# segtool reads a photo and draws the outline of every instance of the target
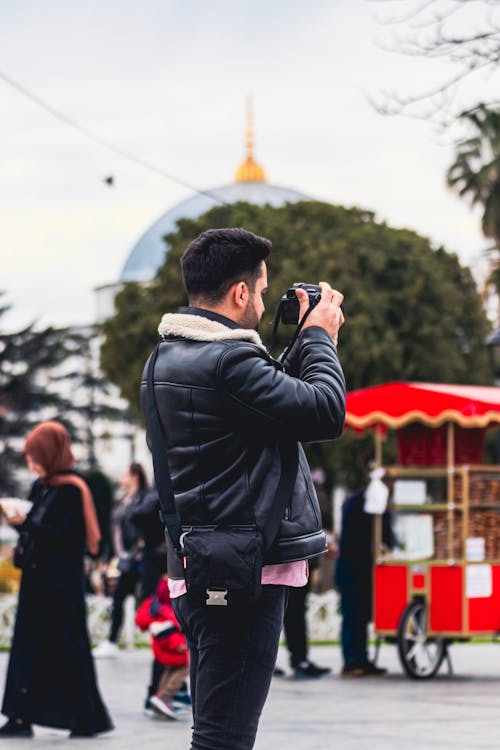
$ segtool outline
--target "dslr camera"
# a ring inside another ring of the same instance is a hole
[[[313,284],[299,282],[292,285],[281,298],[279,308],[281,321],[283,324],[298,325],[299,319],[299,301],[296,295],[295,290],[299,288],[304,290],[308,293],[310,308],[315,307],[321,299],[321,287],[317,285]]]
[[[277,342],[279,323],[298,326],[296,331],[280,360],[284,361],[299,333],[302,325],[306,317],[309,313],[321,300],[321,286],[313,284],[300,282],[292,284],[281,298],[274,320],[270,346],[271,350]],[[309,308],[302,320],[299,327],[299,319],[300,305],[295,291],[300,288],[307,292],[309,299]],[[343,313],[344,311],[343,302],[340,307]]]

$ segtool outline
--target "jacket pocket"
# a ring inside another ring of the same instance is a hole
[[[290,519],[293,520],[295,516],[301,515],[309,510],[316,525],[316,528],[322,528],[322,521],[317,498],[313,485],[311,483],[309,469],[307,465],[307,473],[303,463],[304,458],[299,460],[298,475],[300,478],[300,486],[295,486],[290,503]],[[303,498],[303,504],[299,504],[299,497]]]

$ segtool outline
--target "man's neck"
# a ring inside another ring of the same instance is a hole
[[[225,308],[217,307],[218,308],[203,306],[201,303],[197,305],[192,304],[186,307],[180,307],[179,312],[183,314],[190,314],[199,315],[215,321],[234,329],[238,329],[242,327],[238,322],[229,316]]]

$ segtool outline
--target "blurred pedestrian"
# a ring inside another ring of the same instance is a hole
[[[384,675],[387,670],[378,666],[368,658],[368,626],[372,619],[373,567],[374,560],[373,543],[373,535],[374,513],[366,510],[367,494],[367,486],[347,497],[342,506],[342,521],[339,545],[339,553],[335,573],[335,581],[341,597],[341,612],[342,616],[341,639],[343,661],[342,676],[348,677],[379,676]],[[382,517],[382,541],[390,549],[393,545],[390,514],[386,511]],[[390,488],[386,488],[385,504]]]
[[[98,690],[86,624],[83,560],[85,548],[92,554],[98,553],[100,533],[91,494],[84,480],[73,471],[74,461],[67,430],[58,422],[44,422],[29,433],[24,447],[28,467],[40,476],[31,494],[34,504],[26,517],[20,511],[6,516],[8,522],[20,533],[15,559],[22,572],[19,600],[5,688],[2,711],[9,719],[0,730],[0,737],[31,737],[33,724],[71,730],[71,737],[89,737],[112,729],[112,723]]]
[[[320,678],[331,672],[331,668],[318,666],[309,659],[309,646],[306,617],[307,607],[307,597],[309,590],[309,583],[304,586],[288,588],[288,599],[284,619],[284,629],[286,646],[288,650],[290,667],[293,671],[292,676],[299,680]],[[277,666],[274,672],[275,676],[284,676],[286,672]],[[309,561],[314,567],[314,559]]]
[[[120,502],[112,512],[111,523],[111,533],[114,552],[118,559],[118,567],[119,575],[113,595],[110,630],[108,640],[101,643],[94,651],[94,657],[99,658],[114,658],[119,655],[118,642],[124,618],[124,603],[126,598],[131,595],[135,596],[141,577],[141,534],[133,519],[133,515],[136,508],[142,501],[149,490],[145,472],[140,463],[133,462],[125,470],[119,481],[124,493]]]
[[[165,539],[165,531],[163,523],[160,517],[160,504],[157,490],[151,490],[131,506],[129,518],[140,534],[140,577],[141,588],[140,597],[141,601],[154,594],[162,575],[167,572],[167,551]]]
[[[160,676],[156,689],[149,695],[148,708],[163,716],[176,720],[182,713],[183,707],[191,706],[191,701],[185,687],[189,672],[189,655],[185,636],[181,633],[179,624],[173,610],[166,575],[160,581],[154,596],[148,597],[139,608],[136,615],[136,623],[139,628],[144,631],[148,630],[151,634],[151,644],[155,662],[159,666]]]
[[[313,582],[316,578],[323,559],[327,555],[321,555],[308,560],[310,577],[306,585],[298,587],[289,587],[287,603],[284,619],[284,627],[285,641],[289,654],[289,663],[292,670],[292,676],[296,679],[316,679],[322,677],[331,672],[331,668],[317,665],[309,659],[309,643],[307,627],[307,599]],[[322,518],[322,524],[323,528],[331,526],[332,512],[328,508],[328,496],[323,487],[325,480],[325,475],[323,469],[317,468],[310,473],[315,487]],[[274,672],[275,676],[285,676],[285,671],[277,666]]]
[[[105,559],[109,559],[112,553],[111,532],[111,514],[113,503],[113,487],[109,477],[99,469],[94,468],[86,471],[84,477],[91,491],[93,497],[100,529],[101,529],[101,537],[99,553],[99,557]]]
[[[130,517],[141,535],[141,551],[140,582],[141,592],[140,596],[141,602],[155,594],[162,575],[167,572],[167,554],[164,525],[160,518],[160,504],[157,490],[152,490],[133,506]],[[145,712],[149,714],[151,710],[150,697],[157,693],[159,682],[165,667],[154,658],[151,670],[151,676],[144,705]]]
[[[93,497],[101,535],[98,557],[90,562],[87,573],[87,593],[102,595],[108,595],[106,571],[107,564],[112,556],[111,533],[110,521],[113,502],[113,490],[111,482],[107,476],[98,468],[93,468],[85,472],[84,478],[88,485]]]

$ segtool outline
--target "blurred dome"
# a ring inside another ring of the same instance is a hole
[[[274,207],[305,200],[311,200],[310,197],[291,189],[277,186],[261,181],[240,181],[224,186],[211,189],[205,194],[197,194],[173,206],[148,228],[133,247],[125,263],[119,279],[120,283],[132,281],[143,282],[150,281],[163,262],[168,247],[163,238],[167,234],[175,232],[178,219],[195,219],[219,204],[217,199],[230,204],[242,201],[259,205],[269,204]]]
[[[195,219],[221,203],[232,204],[239,202],[246,202],[259,205],[269,204],[274,207],[279,207],[285,204],[311,199],[310,197],[291,189],[268,184],[265,171],[254,159],[253,151],[254,139],[252,107],[249,100],[247,113],[246,148],[246,158],[235,172],[235,183],[201,192],[177,204],[168,210],[153,223],[140,238],[131,250],[120,275],[119,283],[132,281],[139,282],[146,282],[151,280],[163,262],[168,248],[163,238],[168,234],[176,231],[176,224],[179,219]]]

